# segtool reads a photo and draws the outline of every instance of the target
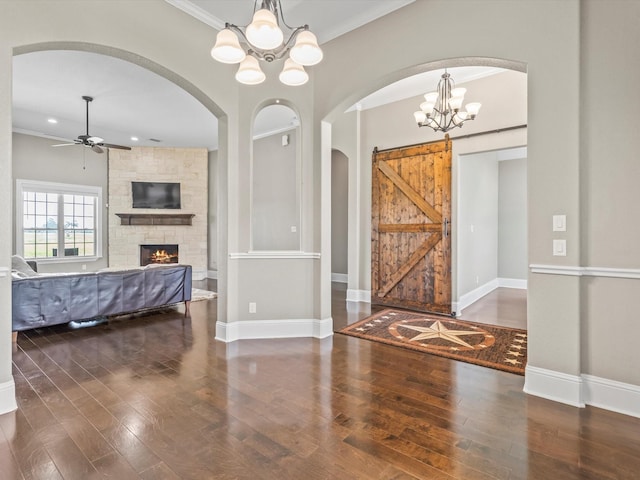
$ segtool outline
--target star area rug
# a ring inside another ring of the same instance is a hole
[[[523,330],[459,320],[453,318],[392,309],[386,309],[339,331],[339,333],[406,348],[509,372],[524,375],[527,358],[527,332]]]

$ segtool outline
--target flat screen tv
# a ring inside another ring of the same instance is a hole
[[[132,190],[133,208],[171,209],[181,209],[180,183],[143,182],[132,182]]]

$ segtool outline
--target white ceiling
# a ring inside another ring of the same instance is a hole
[[[107,143],[134,146],[206,147],[210,150],[217,149],[217,119],[201,104],[189,94],[164,78],[134,64],[115,58],[87,52],[71,51],[43,51],[14,56],[13,83],[13,131],[67,141],[85,133],[85,102],[80,98],[84,95],[95,97],[89,108],[89,134],[104,138]],[[403,6],[415,0],[284,0],[282,4],[286,23],[296,26],[306,22],[323,43]],[[250,22],[254,2],[250,0],[165,0],[211,26],[224,27],[224,21],[244,25]],[[417,95],[434,88],[441,72],[431,72],[412,77],[385,88],[357,102],[365,109]],[[274,108],[271,116],[261,116],[255,128],[256,135],[263,135],[269,131],[281,131],[296,122],[288,109]],[[486,69],[456,69],[455,78],[458,83],[496,72]],[[48,118],[54,118],[59,123],[49,124]],[[131,141],[133,135],[139,141]]]
[[[416,0],[281,0],[283,18],[289,26],[293,27],[308,24],[310,29],[317,37],[320,44],[324,43],[370,22],[404,6],[414,2]],[[223,29],[226,22],[241,26],[248,25],[251,21],[255,6],[260,9],[261,2],[252,0],[164,0],[218,30]]]
[[[85,133],[85,103],[81,96],[88,95],[95,99],[89,106],[89,128],[92,135],[104,138],[107,143],[132,146],[140,145],[217,148],[217,120],[206,108],[188,93],[162,77],[139,66],[116,58],[88,52],[68,51],[43,51],[14,56],[13,69],[13,128],[18,132],[69,140]],[[56,118],[57,124],[48,123],[48,118]],[[139,137],[139,142],[132,142],[131,136]],[[152,142],[151,138],[158,139],[162,142]]]

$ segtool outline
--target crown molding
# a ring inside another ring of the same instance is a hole
[[[213,15],[190,1],[186,0],[165,0],[166,2],[202,22],[218,30],[224,29],[226,22]]]

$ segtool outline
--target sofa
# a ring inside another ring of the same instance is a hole
[[[14,332],[47,326],[72,322],[79,322],[104,317],[132,313],[142,310],[162,307],[185,302],[185,315],[188,315],[192,289],[192,266],[179,264],[163,265],[152,264],[145,267],[125,269],[107,269],[97,272],[54,274],[39,274],[23,260],[13,258],[12,263],[12,316]]]

